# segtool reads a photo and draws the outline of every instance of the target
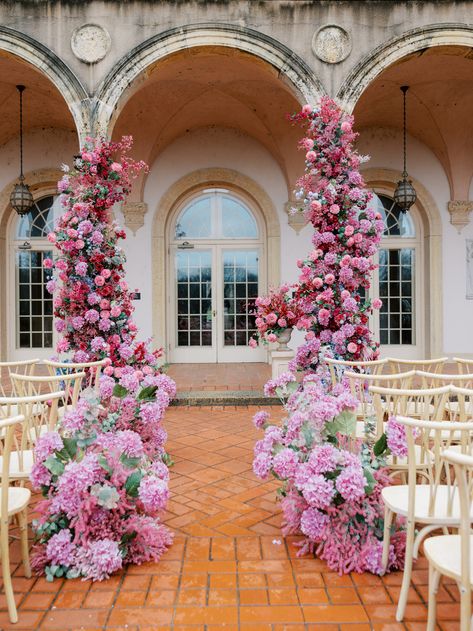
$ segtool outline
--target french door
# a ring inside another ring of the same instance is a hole
[[[261,278],[261,248],[241,244],[237,247],[217,244],[207,245],[201,244],[190,247],[172,245],[170,251],[172,273],[170,297],[171,304],[169,321],[170,361],[178,363],[221,362],[244,362],[265,361],[266,355],[264,349],[252,349],[248,347],[249,338],[256,332],[255,319],[250,312],[260,290]]]

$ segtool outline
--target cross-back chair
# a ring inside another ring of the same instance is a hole
[[[455,480],[450,467],[443,457],[444,450],[453,446],[457,453],[473,456],[473,423],[464,423],[422,420],[398,416],[397,421],[405,427],[408,455],[408,484],[387,486],[382,491],[382,496],[385,506],[383,553],[383,564],[386,568],[389,552],[391,527],[394,515],[406,518],[407,524],[405,561],[403,580],[396,615],[398,622],[403,620],[411,578],[413,559],[417,558],[420,545],[428,534],[438,529],[445,530],[450,527],[458,528],[461,522],[459,498]],[[418,464],[419,458],[423,468],[422,484],[418,483]],[[421,527],[417,532],[416,525]]]
[[[25,417],[25,421],[22,425],[22,431],[20,435],[15,434],[13,440],[13,446],[10,459],[9,475],[11,480],[18,482],[24,482],[29,478],[34,461],[34,448],[39,438],[46,432],[57,428],[59,403],[64,400],[64,391],[59,391],[24,397],[0,397],[0,408],[4,414],[3,419],[12,417],[11,410],[21,410],[21,415]],[[4,446],[0,440],[0,468],[3,464],[4,458]],[[0,434],[3,440],[4,435]]]
[[[23,429],[26,420],[23,414],[8,418],[0,419],[0,429],[4,437],[1,470],[2,474],[1,485],[0,512],[0,543],[2,570],[3,586],[6,598],[10,621],[15,624],[18,620],[10,570],[9,535],[10,519],[15,516],[18,521],[20,533],[21,554],[26,578],[32,577],[29,559],[27,507],[31,497],[31,492],[27,487],[10,486],[10,459],[15,436],[19,427]]]
[[[92,387],[98,389],[102,369],[107,363],[107,359],[102,360],[87,362],[63,362],[48,360],[43,360],[43,364],[47,366],[49,374],[52,376],[76,373],[81,372],[85,372],[86,376],[83,382],[83,387]]]
[[[431,537],[424,542],[424,549],[425,555],[429,562],[429,582],[427,631],[434,631],[436,626],[436,598],[442,575],[446,576],[456,581],[459,588],[460,598],[460,631],[471,631],[471,590],[473,583],[473,564],[472,549],[473,537],[471,533],[472,505],[473,456],[460,453],[456,450],[448,449],[441,454],[447,464],[453,465],[455,474],[454,478],[459,498],[460,510],[460,525],[459,534],[450,534]]]
[[[353,361],[341,360],[325,357],[324,360],[328,366],[332,382],[334,385],[342,379],[345,370],[350,370],[351,372],[377,374],[381,373],[384,367],[387,363],[386,359],[375,360],[371,361]]]
[[[455,363],[456,361],[458,373],[472,373],[473,371],[473,359],[470,359],[454,357],[453,360]]]
[[[26,397],[37,396],[46,392],[52,392],[63,391],[63,397],[59,404],[58,411],[59,417],[62,417],[65,412],[75,407],[77,403],[82,387],[83,381],[86,376],[86,372],[74,372],[66,374],[60,374],[40,376],[34,375],[21,375],[12,373],[11,378],[17,393],[21,396]]]
[[[351,393],[357,400],[359,404],[356,412],[357,416],[356,437],[361,438],[366,437],[366,423],[367,419],[376,418],[376,410],[374,409],[373,398],[370,388],[372,386],[378,386],[388,388],[409,388],[415,375],[415,371],[411,371],[397,374],[385,373],[359,373],[346,370],[343,377],[348,383]],[[383,427],[376,423],[375,432],[376,439],[382,433]]]
[[[387,359],[389,371],[396,373],[412,370],[421,370],[436,373],[442,371],[444,364],[448,361],[449,357],[445,357],[430,359],[411,359],[393,358],[389,357]]]
[[[14,394],[13,385],[10,378],[11,373],[31,375],[34,374],[35,368],[40,360],[38,359],[30,359],[28,360],[11,361],[5,362],[0,362],[0,396],[10,396]]]

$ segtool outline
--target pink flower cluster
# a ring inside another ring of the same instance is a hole
[[[299,320],[300,314],[298,303],[294,299],[291,294],[295,287],[287,284],[285,284],[275,289],[271,289],[267,296],[260,296],[256,299],[255,304],[256,325],[259,339],[264,342],[276,342],[279,334],[284,330],[288,328],[293,328]],[[250,346],[255,347],[257,343],[256,337],[250,340]]]
[[[297,327],[306,330],[307,344],[317,339],[321,345],[329,346],[334,356],[357,360],[373,358],[377,352],[368,327],[368,317],[371,309],[380,307],[380,301],[370,303],[366,295],[370,285],[370,275],[375,266],[373,259],[384,227],[381,215],[369,207],[371,195],[365,187],[359,168],[362,159],[352,147],[357,135],[352,131],[353,120],[340,109],[333,100],[324,97],[316,108],[305,106],[301,112],[291,118],[306,127],[306,136],[299,145],[306,153],[306,172],[297,184],[298,211],[303,212],[314,228],[313,249],[306,258],[298,261],[300,276],[295,295],[300,313]],[[304,370],[313,365],[303,362],[296,367]],[[317,363],[317,356],[310,352],[312,361]]]

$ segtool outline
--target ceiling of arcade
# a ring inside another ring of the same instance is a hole
[[[208,127],[218,127],[235,129],[250,136],[264,146],[279,164],[286,178],[289,191],[303,168],[303,157],[297,150],[297,142],[301,134],[300,129],[294,128],[288,123],[286,115],[300,109],[299,105],[289,86],[283,82],[274,68],[251,55],[229,48],[206,47],[199,49],[191,49],[169,56],[144,72],[139,85],[132,88],[133,93],[123,106],[113,132],[115,139],[123,134],[131,134],[134,138],[134,154],[151,164],[162,151],[176,139],[192,130]]]
[[[431,149],[442,164],[450,183],[452,200],[467,200],[470,182],[473,171],[473,121],[471,115],[473,108],[473,49],[453,46],[427,49],[404,58],[381,73],[364,92],[358,102],[354,111],[357,128],[360,132],[369,127],[391,127],[402,128],[402,102],[401,85],[409,85],[407,107],[408,117],[408,133],[421,141]]]
[[[75,130],[73,118],[62,96],[52,83],[42,74],[32,66],[0,50],[0,146],[19,134],[19,99],[16,85],[21,84],[26,86],[23,101],[23,119],[25,131],[40,128],[55,128],[71,130]]]

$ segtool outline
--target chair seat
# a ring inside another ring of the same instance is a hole
[[[443,574],[457,581],[461,580],[461,539],[460,535],[442,535],[428,538],[424,543],[424,553],[428,560]],[[473,585],[473,554],[470,552],[470,585]],[[470,537],[470,550],[473,550],[473,534]]]
[[[11,480],[27,480],[30,476],[34,461],[33,450],[25,450],[22,452],[12,451],[10,457],[9,475]],[[0,472],[2,471],[3,463],[3,456],[0,456]],[[20,463],[20,453],[22,453],[22,460]]]
[[[31,496],[31,492],[28,488],[22,487],[9,487],[8,492],[8,515],[10,516],[20,512],[26,508],[30,500]],[[0,506],[1,504],[2,492],[0,488]]]
[[[460,521],[460,513],[458,493],[455,494],[450,511],[447,511],[448,494],[451,489],[446,485],[441,485],[437,487],[437,491],[435,505],[433,511],[429,514],[430,492],[430,484],[416,485],[415,494],[415,521],[428,524],[451,525],[457,525]],[[395,485],[383,488],[382,493],[383,500],[390,510],[399,515],[407,516],[408,512],[408,485]]]

